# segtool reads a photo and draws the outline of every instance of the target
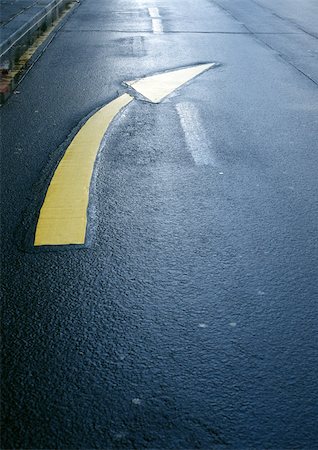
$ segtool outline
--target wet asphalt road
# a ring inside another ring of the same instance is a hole
[[[84,0],[68,19],[6,105],[1,108],[2,174],[1,186],[3,283],[2,420],[2,448],[63,449],[195,449],[229,448],[248,449],[318,449],[317,250],[318,77],[317,6],[315,1],[270,0],[122,1]],[[88,248],[63,251],[35,251],[24,245],[47,181],[45,173],[58,157],[57,149],[77,124],[93,110],[125,91],[120,82],[168,69],[209,61],[221,63],[219,68],[208,71],[159,105],[135,100],[114,122],[104,141],[96,167],[91,197],[90,242]],[[154,34],[147,7],[159,7],[164,33]]]

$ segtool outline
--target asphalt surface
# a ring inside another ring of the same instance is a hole
[[[220,448],[318,449],[317,250],[318,77],[317,2],[229,0],[164,1],[85,0],[74,11],[1,111],[2,175],[1,180],[3,305],[2,310],[2,448],[117,449],[202,449]],[[87,115],[125,90],[121,82],[156,72],[204,62],[218,62],[220,66],[205,73],[157,106],[137,99],[115,120],[101,148],[91,192],[89,245],[82,249],[35,251],[29,244],[40,201],[47,186],[50,169],[57,163],[69,134]],[[153,33],[148,7],[159,7],[164,33]]]

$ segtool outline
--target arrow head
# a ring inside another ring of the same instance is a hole
[[[130,87],[153,103],[158,103],[173,92],[199,75],[212,68],[218,65],[214,63],[206,63],[161,73],[157,74],[137,80],[129,81],[125,82],[124,84]]]

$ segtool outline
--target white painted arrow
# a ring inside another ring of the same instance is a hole
[[[131,86],[136,91],[154,103],[159,103],[166,97],[179,88],[205,71],[215,66],[215,63],[207,63],[166,72],[160,73],[137,80],[125,82],[125,84]]]

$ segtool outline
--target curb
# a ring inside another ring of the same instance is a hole
[[[36,5],[26,10],[21,14],[17,16],[1,28],[0,33],[1,37],[0,52],[0,68],[3,70],[10,70],[19,58],[28,48],[34,41],[43,32],[56,20],[57,20],[71,0],[42,0]]]
[[[77,0],[40,0],[35,8],[34,6],[25,11],[6,24],[0,31],[8,34],[8,38],[2,41],[0,45],[0,106],[2,106],[10,96],[29,69],[34,61],[34,56],[40,47],[51,41],[49,38],[64,20],[64,19],[79,1]],[[16,18],[20,24],[14,23]]]

